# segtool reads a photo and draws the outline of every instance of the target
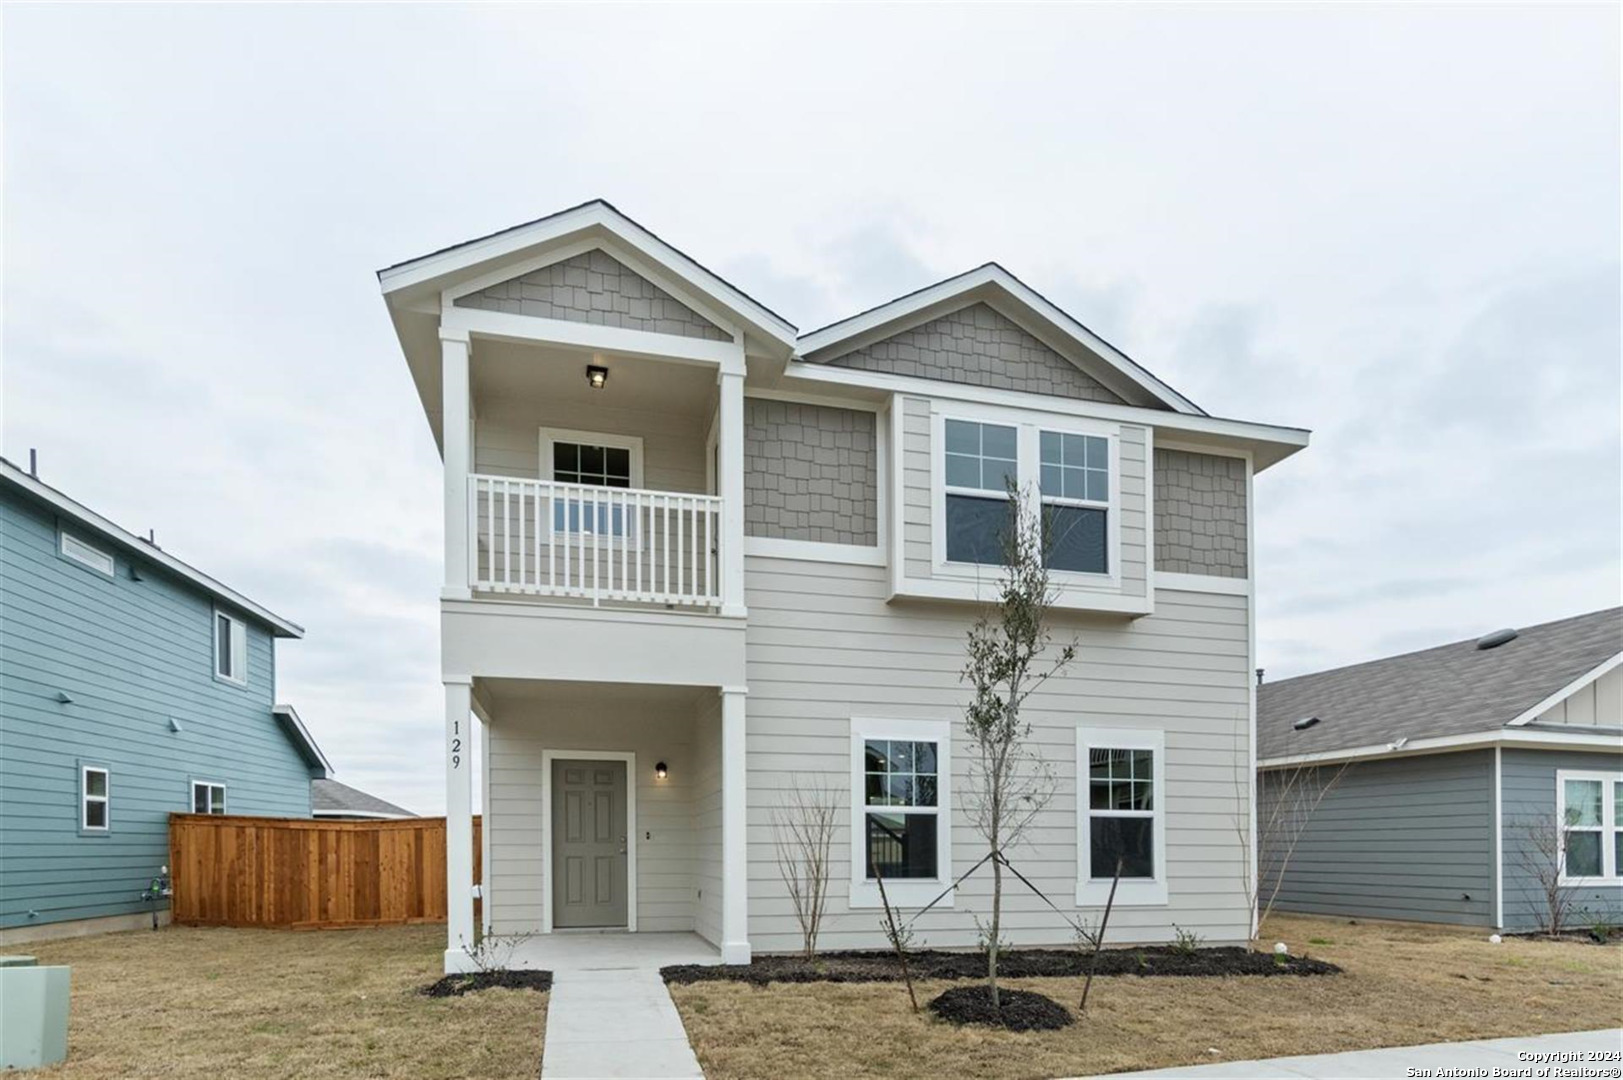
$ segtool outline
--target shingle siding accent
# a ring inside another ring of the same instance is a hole
[[[745,401],[745,528],[747,536],[870,546],[877,545],[877,467],[876,416],[869,411],[751,398]]]
[[[457,306],[720,341],[729,341],[732,337],[654,284],[601,250],[590,251],[456,299]]]
[[[1154,453],[1155,566],[1160,571],[1240,578],[1247,577],[1248,550],[1245,460],[1237,458],[1157,448]]]
[[[1122,398],[991,307],[981,302],[830,360],[831,365],[938,380],[974,386],[1100,402],[1123,403]]]

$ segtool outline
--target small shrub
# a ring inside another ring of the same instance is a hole
[[[1172,946],[1173,951],[1181,955],[1192,955],[1198,951],[1204,943],[1204,938],[1196,932],[1184,929],[1174,924],[1175,940]]]
[[[1316,937],[1308,939],[1308,944],[1319,946],[1330,945],[1334,944],[1332,939]]]
[[[1605,915],[1596,915],[1588,932],[1591,938],[1597,943],[1604,944],[1623,933],[1623,925],[1612,921]]]

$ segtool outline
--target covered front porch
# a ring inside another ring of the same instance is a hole
[[[745,853],[744,693],[741,688],[482,677],[447,681],[448,881],[471,879],[471,762],[457,759],[477,724],[482,827],[481,925],[475,932],[472,893],[450,896],[446,970],[468,970],[479,939],[493,942],[504,963],[547,968],[625,958],[646,967],[648,949],[684,953],[679,962],[748,961]]]

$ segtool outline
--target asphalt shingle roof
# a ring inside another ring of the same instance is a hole
[[[409,811],[345,784],[329,779],[316,779],[311,781],[311,812],[383,814],[410,817],[416,816]]]
[[[1492,649],[1478,650],[1474,639],[1261,685],[1258,692],[1258,756],[1261,760],[1392,742],[1401,737],[1415,739],[1484,732],[1503,726],[1623,649],[1623,606],[1521,629],[1515,640]],[[1322,722],[1306,731],[1293,731],[1293,723],[1313,715]]]

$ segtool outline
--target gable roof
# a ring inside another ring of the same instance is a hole
[[[292,705],[277,704],[272,707],[272,715],[298,751],[314,777],[326,778],[334,771],[331,765]]]
[[[1409,741],[1492,732],[1515,725],[1517,731],[1551,703],[1550,699],[1623,653],[1623,608],[1613,608],[1521,629],[1515,639],[1493,648],[1479,649],[1474,639],[1261,685],[1257,697],[1257,753],[1260,762],[1359,749]],[[1292,725],[1309,716],[1321,722],[1300,732]]]
[[[303,627],[279,616],[215,579],[174,557],[155,545],[129,532],[40,480],[4,458],[0,458],[0,482],[24,493],[49,507],[60,517],[68,519],[87,532],[175,575],[206,593],[264,624],[278,637],[303,638]]]
[[[1112,373],[1123,390],[1130,387],[1166,409],[1204,417],[1206,412],[1061,308],[994,261],[800,336],[799,355],[809,362],[827,362],[875,340],[978,302],[985,302],[1022,325],[1075,364],[1078,350],[1099,360],[1101,371],[1089,371],[1093,375]]]
[[[348,785],[329,779],[313,779],[310,786],[311,816],[345,816],[387,818],[408,818],[418,816],[407,810]]]

